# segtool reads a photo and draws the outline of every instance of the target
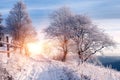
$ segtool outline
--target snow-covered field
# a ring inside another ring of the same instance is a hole
[[[0,59],[4,61],[3,67],[6,68],[9,73],[9,74],[13,76],[14,80],[120,80],[120,72],[119,72],[109,69],[100,66],[96,66],[92,64],[88,63],[81,64],[79,65],[75,63],[77,62],[63,62],[52,60],[46,58],[40,57],[36,59],[37,58],[32,58],[26,57],[22,55],[15,54],[11,56],[12,57],[6,60],[8,61],[5,61],[6,58],[5,59],[6,54],[5,56],[1,56],[3,57]]]

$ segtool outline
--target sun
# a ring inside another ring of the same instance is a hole
[[[40,54],[41,50],[41,48],[39,44],[37,43],[28,43],[27,46],[30,53],[30,54],[34,53],[34,55],[39,54]]]
[[[52,50],[52,48],[54,44],[49,42],[46,40],[40,40],[42,41],[29,43],[28,42],[27,46],[29,53],[29,54],[31,57],[39,55],[45,56],[49,56]]]
[[[58,50],[56,49],[57,47],[55,46],[59,44],[56,44],[59,42],[55,39],[46,39],[44,33],[37,41],[33,41],[33,42],[26,43],[27,50],[28,50],[30,58],[31,57],[39,57],[37,56],[49,57],[57,54],[55,53],[58,53]]]

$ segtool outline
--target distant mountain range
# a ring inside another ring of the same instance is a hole
[[[98,58],[102,64],[106,67],[111,67],[113,69],[120,71],[120,56],[98,56]]]

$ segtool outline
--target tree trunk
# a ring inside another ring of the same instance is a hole
[[[67,54],[68,54],[68,48],[67,43],[68,45],[68,41],[65,37],[63,44],[62,48],[63,46],[63,56],[62,61],[65,62]]]
[[[78,52],[79,58],[83,64],[84,61],[83,58],[83,54],[82,56],[80,49]]]
[[[63,56],[62,61],[65,62],[67,54],[67,50],[66,52],[65,50]]]

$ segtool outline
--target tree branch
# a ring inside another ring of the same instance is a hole
[[[86,60],[92,55],[104,48],[104,46],[102,46],[102,47],[96,50],[92,53],[87,56],[84,60],[84,61],[88,61]]]

